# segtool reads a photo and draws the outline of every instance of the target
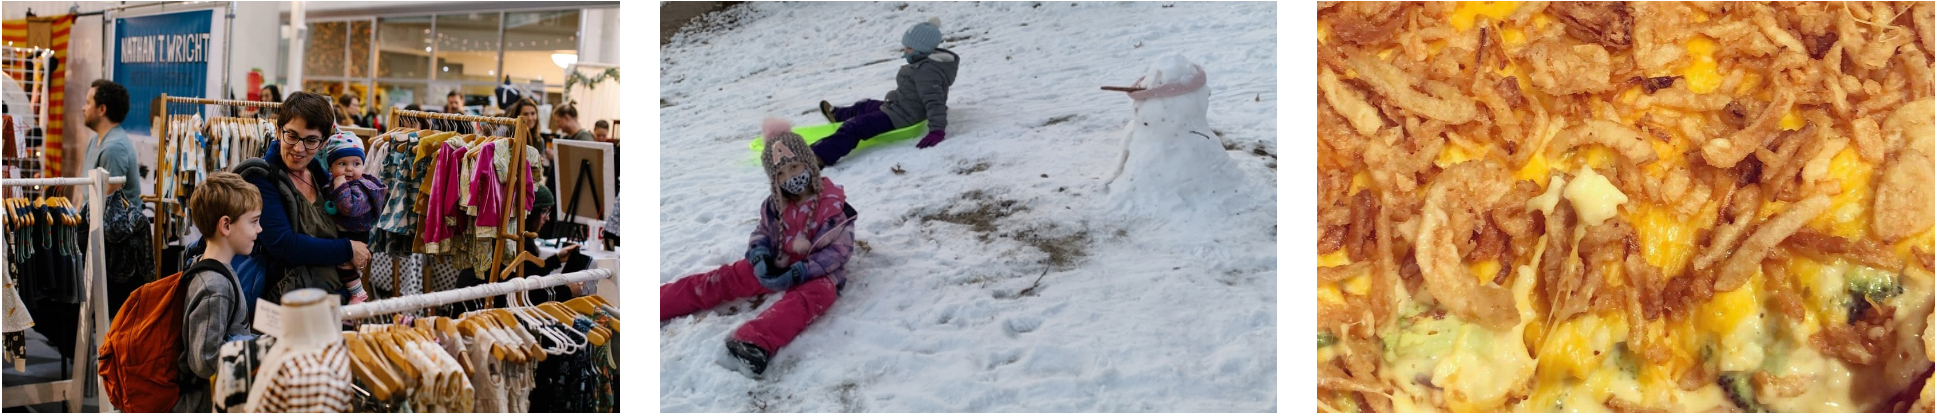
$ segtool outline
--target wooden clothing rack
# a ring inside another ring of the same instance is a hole
[[[524,193],[515,191],[531,181],[529,169],[516,169],[511,167],[525,163],[525,151],[528,138],[525,124],[518,118],[490,117],[392,109],[386,119],[386,126],[397,126],[400,117],[410,117],[420,119],[440,119],[495,124],[512,126],[514,130],[508,176],[504,189],[506,208],[501,210],[503,217],[497,235],[493,238],[492,267],[491,274],[486,277],[489,281],[496,282],[519,270],[516,266],[524,261],[542,265],[537,257],[523,250],[526,238],[537,238],[536,234],[524,231],[524,216],[516,215],[527,201]],[[519,252],[508,263],[504,257],[504,244],[508,241],[516,241],[512,247]],[[442,130],[424,129],[428,131],[438,132]]]
[[[154,169],[156,169],[154,189],[160,189],[161,172],[167,156],[172,150],[166,139],[169,135],[170,103],[269,108],[280,108],[281,104],[276,102],[231,100],[170,96],[164,94],[158,99],[162,102],[159,120],[153,122],[160,129]],[[162,254],[170,237],[185,238],[185,232],[171,237],[169,231],[173,227],[172,220],[183,215],[183,201],[162,198],[158,195],[143,195],[142,203],[155,203],[155,211],[151,249],[154,258],[157,277],[162,273],[164,261]],[[175,262],[180,263],[182,259],[178,258]]]
[[[0,186],[11,187],[50,186],[73,186],[85,193],[88,206],[88,235],[83,272],[83,298],[79,313],[79,326],[76,336],[72,374],[70,380],[4,387],[4,407],[10,407],[67,401],[67,413],[81,412],[84,399],[84,390],[90,379],[101,388],[96,397],[107,398],[105,389],[95,371],[88,370],[96,363],[96,347],[109,325],[108,319],[103,225],[105,205],[105,191],[108,185],[121,185],[130,181],[125,177],[109,177],[105,169],[97,168],[88,172],[88,178],[72,178],[10,179],[0,180]],[[112,405],[105,399],[99,401],[103,411],[112,411]]]

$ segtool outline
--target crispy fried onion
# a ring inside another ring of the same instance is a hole
[[[1343,352],[1331,361],[1319,364],[1318,389],[1352,393],[1364,405],[1361,409],[1383,412],[1391,412],[1391,396],[1389,392],[1390,386],[1382,381],[1377,375],[1381,353],[1378,341],[1366,338],[1341,337],[1339,347]]]
[[[1851,121],[1851,138],[1859,156],[1866,161],[1872,163],[1879,163],[1884,161],[1889,150],[1881,135],[1880,126],[1874,117],[1863,117]]]
[[[1321,170],[1318,180],[1318,213],[1317,217],[1318,233],[1317,254],[1322,255],[1336,251],[1343,247],[1351,217],[1349,207],[1346,203],[1345,196],[1350,189],[1352,173],[1342,170]]]
[[[1477,114],[1475,103],[1460,90],[1443,82],[1423,79],[1389,63],[1383,61],[1371,54],[1359,54],[1344,58],[1346,65],[1354,71],[1376,92],[1385,97],[1391,104],[1407,111],[1432,119],[1451,124],[1464,123],[1473,119]],[[1415,90],[1416,87],[1427,92]]]
[[[1850,325],[1830,324],[1810,337],[1811,344],[1820,351],[1849,363],[1861,365],[1868,365],[1880,359],[1881,355],[1896,347],[1893,343],[1895,328],[1890,319],[1895,313],[1895,307],[1888,305],[1875,305],[1856,321]]]
[[[1494,162],[1482,160],[1463,162],[1442,172],[1428,190],[1420,222],[1415,250],[1419,266],[1429,292],[1447,309],[1470,321],[1496,328],[1504,328],[1518,322],[1518,313],[1511,293],[1506,287],[1480,283],[1463,265],[1457,239],[1468,239],[1480,224],[1482,212],[1501,204],[1502,196],[1508,191],[1509,177],[1505,169]]]
[[[1722,215],[1718,215],[1718,221],[1728,221],[1712,231],[1708,247],[1693,259],[1692,266],[1696,269],[1707,269],[1712,265],[1724,259],[1733,249],[1755,221],[1756,213],[1760,208],[1763,201],[1759,185],[1751,184],[1738,190],[1728,198],[1727,206],[1719,208],[1725,210]]]
[[[1577,38],[1592,42],[1618,50],[1628,49],[1633,43],[1632,32],[1635,20],[1631,15],[1627,2],[1606,1],[1602,2],[1568,2],[1552,2],[1548,9],[1555,13],[1560,21],[1566,25],[1567,33]]]
[[[1544,276],[1542,284],[1551,303],[1550,318],[1553,322],[1562,322],[1578,314],[1597,310],[1617,308],[1630,301],[1627,294],[1612,291],[1617,285],[1611,272],[1615,270],[1604,265],[1624,262],[1630,254],[1628,249],[1633,236],[1633,229],[1619,216],[1600,225],[1588,228],[1573,253],[1564,254],[1574,258],[1567,259],[1569,268],[1581,271],[1563,273],[1552,276]]]
[[[1767,106],[1757,117],[1742,129],[1731,134],[1726,138],[1716,138],[1705,141],[1702,145],[1702,154],[1706,162],[1714,167],[1727,168],[1732,167],[1760,147],[1764,139],[1776,131],[1778,123],[1783,115],[1789,111],[1795,101],[1793,93],[1787,88],[1776,88],[1777,97],[1776,101]]]
[[[1364,155],[1366,165],[1372,169],[1371,174],[1373,180],[1387,195],[1413,195],[1419,185],[1415,174],[1433,167],[1433,160],[1438,156],[1445,144],[1445,138],[1438,135],[1409,135],[1410,140],[1399,141],[1400,129],[1387,129],[1382,131],[1382,139],[1370,141]],[[1389,209],[1396,208],[1391,204],[1387,204]]]
[[[1335,111],[1344,116],[1358,133],[1365,136],[1372,136],[1384,123],[1376,109],[1366,101],[1359,91],[1340,81],[1335,73],[1329,68],[1321,67],[1319,86],[1324,93],[1327,101]]]
[[[1600,46],[1592,44],[1579,44],[1567,45],[1560,42],[1542,42],[1524,49],[1524,58],[1529,64],[1528,79],[1533,86],[1553,95],[1606,92],[1613,89],[1617,84],[1611,80],[1612,60],[1608,52]]]
[[[1865,265],[1882,270],[1899,270],[1904,266],[1903,261],[1873,240],[1866,239],[1852,240],[1811,230],[1800,230],[1785,240],[1784,245],[1796,251],[1821,258],[1831,255],[1842,255]]]
[[[1813,218],[1827,210],[1831,204],[1831,200],[1828,196],[1818,195],[1791,205],[1786,211],[1771,218],[1759,226],[1756,231],[1747,237],[1717,272],[1717,279],[1714,285],[1714,290],[1721,292],[1731,291],[1747,282],[1758,266],[1770,250],[1794,233]]]
[[[1934,224],[1934,175],[1932,157],[1915,150],[1908,149],[1898,153],[1897,157],[1884,168],[1874,197],[1872,231],[1885,242],[1893,242],[1930,230]]]
[[[1597,119],[1584,122],[1570,127],[1557,135],[1555,142],[1550,145],[1551,153],[1558,153],[1585,144],[1601,144],[1623,155],[1631,163],[1638,166],[1652,162],[1658,158],[1655,149],[1642,137],[1641,133],[1629,126],[1611,121]]]
[[[1321,19],[1329,24],[1332,35],[1339,38],[1358,45],[1374,45],[1384,43],[1402,31],[1400,29],[1409,18],[1409,12],[1418,4],[1402,2],[1345,2],[1321,11]]]
[[[1801,295],[1802,291],[1797,286],[1794,279],[1789,273],[1784,261],[1769,259],[1763,264],[1765,279],[1768,288],[1767,292],[1771,307],[1784,316],[1798,322],[1802,322],[1805,318],[1805,304]]]

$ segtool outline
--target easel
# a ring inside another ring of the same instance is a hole
[[[593,171],[590,160],[580,160],[578,178],[574,182],[565,216],[575,215],[578,210],[580,198],[585,191],[590,188],[595,188],[594,181],[591,176]],[[579,223],[560,220],[553,222],[555,233],[549,237],[558,239],[562,235],[576,243],[583,244],[584,240],[589,237],[589,227]],[[592,195],[593,201],[598,218],[605,218],[605,206],[602,195],[594,189]]]
[[[88,204],[88,245],[84,257],[83,300],[80,309],[79,326],[76,336],[72,376],[67,380],[8,387],[4,387],[4,407],[10,407],[67,401],[67,413],[80,412],[84,401],[84,388],[91,379],[101,388],[96,397],[107,397],[105,386],[98,382],[99,376],[88,370],[95,362],[97,353],[95,347],[108,325],[106,280],[103,228],[106,188],[110,185],[127,184],[130,178],[122,177],[109,178],[106,169],[95,168],[84,178],[11,179],[0,181],[0,186],[13,187],[44,186],[74,186],[86,193]],[[112,405],[102,400],[103,411],[112,411]]]
[[[156,189],[161,189],[161,170],[167,157],[174,150],[169,140],[169,122],[171,113],[167,104],[174,103],[269,108],[280,108],[280,103],[273,102],[209,99],[182,97],[174,97],[163,94],[157,99],[161,103],[160,120],[154,122],[159,129],[155,167]],[[151,248],[155,262],[154,269],[159,277],[164,271],[162,254],[170,238],[186,238],[185,233],[171,236],[169,230],[173,228],[172,220],[183,215],[183,204],[180,200],[163,198],[159,195],[143,195],[142,202],[155,204],[155,212]],[[182,258],[177,258],[175,263],[181,263]]]
[[[507,169],[509,177],[504,187],[505,204],[498,232],[493,241],[493,266],[487,281],[497,282],[518,271],[517,267],[508,267],[504,254],[504,245],[508,240],[516,242],[514,247],[519,253],[510,260],[512,266],[525,262],[541,264],[538,258],[523,250],[526,238],[537,238],[536,233],[524,232],[524,216],[516,215],[526,203],[526,196],[518,190],[531,181],[529,169],[517,169],[525,163],[526,137],[526,126],[517,118],[488,117],[394,109],[389,112],[386,125],[397,126],[399,117],[412,117],[420,119],[440,119],[514,126],[514,132],[510,157]]]

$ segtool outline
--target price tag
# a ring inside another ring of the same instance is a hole
[[[258,299],[255,311],[253,326],[256,330],[265,334],[279,338],[283,337],[283,332],[280,305],[275,304],[262,299]]]

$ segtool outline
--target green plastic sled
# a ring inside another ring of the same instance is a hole
[[[921,121],[913,125],[884,133],[862,141],[857,145],[856,150],[910,139],[924,136],[927,131],[927,121]],[[831,123],[820,125],[796,127],[793,132],[803,137],[806,142],[811,145],[835,133],[842,123]],[[758,152],[764,149],[764,137],[757,136],[750,144],[750,148]]]

